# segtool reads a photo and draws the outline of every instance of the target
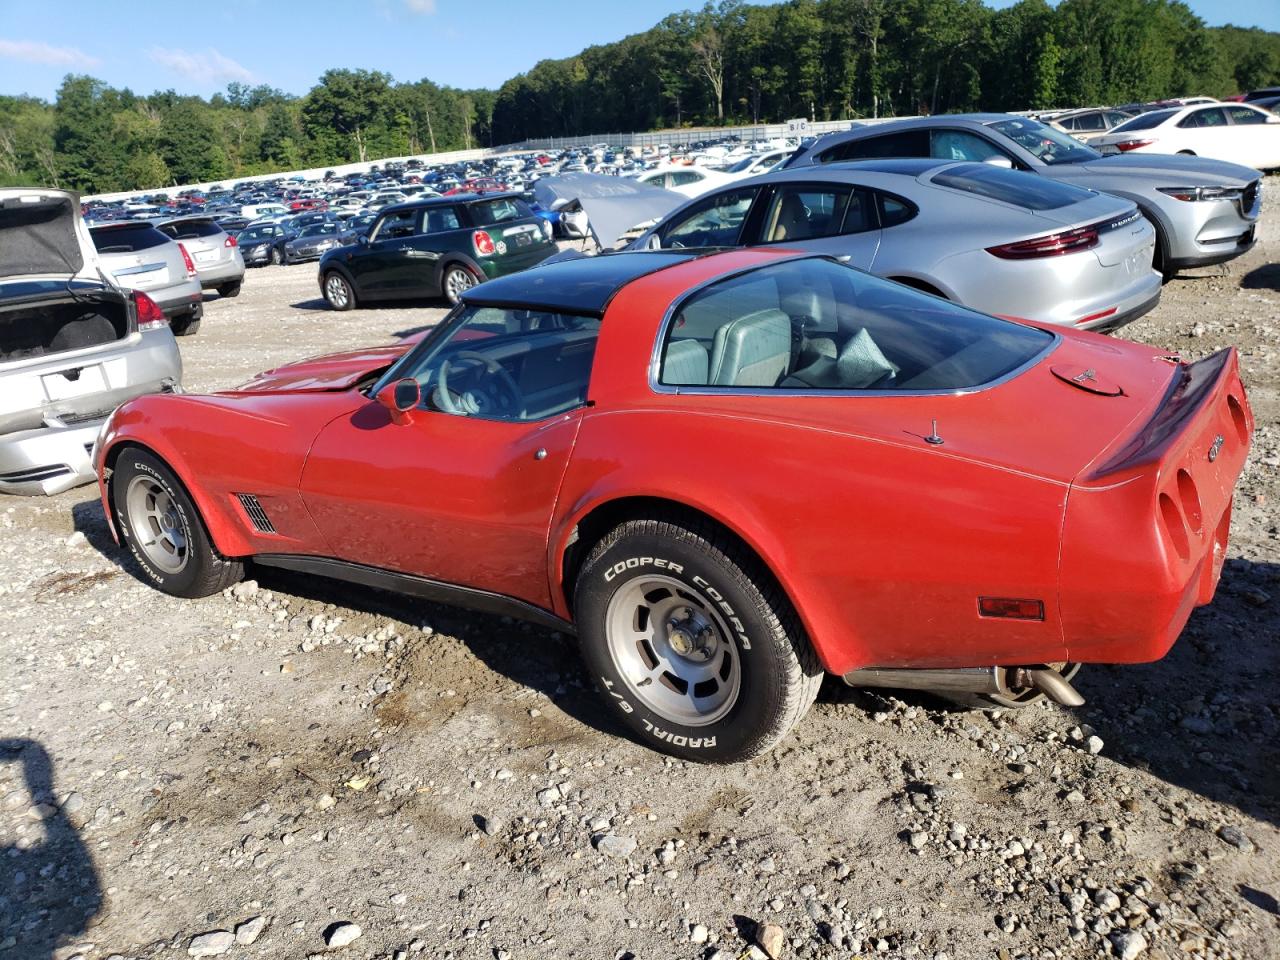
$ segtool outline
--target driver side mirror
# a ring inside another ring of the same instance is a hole
[[[370,242],[368,236],[364,234],[357,235],[357,243],[361,246],[368,246]]]
[[[398,425],[413,423],[413,413],[418,407],[421,401],[420,387],[416,379],[406,378],[387,385],[377,392],[375,399],[390,413],[392,422]]]
[[[983,163],[1004,169],[1014,169],[1013,162],[1007,157],[999,155],[991,155],[984,159]]]

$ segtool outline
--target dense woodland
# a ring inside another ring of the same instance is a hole
[[[427,79],[404,83],[377,71],[329,70],[305,96],[235,83],[208,100],[169,91],[140,95],[85,76],[66,76],[53,104],[35,98],[0,96],[0,184],[41,183],[95,192],[158,187],[409,154],[487,146],[533,138],[686,126],[765,123],[801,116],[819,120],[987,109],[1020,109],[1124,102],[1190,94],[1226,95],[1280,80],[1280,33],[1232,27],[1208,28],[1184,3],[1163,0],[1024,0],[997,12],[977,0],[792,0],[767,6],[726,0],[698,11],[671,15],[648,31],[562,59],[543,61],[495,91],[444,88]]]

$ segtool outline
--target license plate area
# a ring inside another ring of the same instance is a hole
[[[103,392],[107,389],[105,373],[101,364],[94,364],[81,367],[73,367],[57,373],[43,375],[41,381],[47,397],[50,401],[65,400]]]

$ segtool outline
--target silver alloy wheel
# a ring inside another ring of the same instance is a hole
[[[125,499],[128,522],[135,541],[150,562],[165,573],[175,574],[181,572],[188,562],[189,554],[185,525],[171,496],[154,478],[146,475],[139,475],[130,482]]]
[[[331,304],[339,309],[347,307],[349,301],[349,293],[346,283],[340,275],[333,273],[326,278],[325,289],[326,296]]]
[[[476,285],[475,279],[469,271],[460,267],[452,267],[447,273],[445,279],[446,293],[451,301],[456,302],[460,297],[462,293]]]
[[[737,701],[741,684],[740,652],[733,635],[717,610],[682,582],[662,575],[636,578],[619,589],[610,600],[605,619],[608,647],[612,662],[633,696],[666,720],[692,727],[709,725],[723,718]]]

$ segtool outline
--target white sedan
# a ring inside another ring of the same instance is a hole
[[[1130,153],[1188,154],[1236,163],[1262,170],[1280,167],[1280,116],[1245,103],[1223,103],[1156,110],[1141,114],[1119,125],[1106,135],[1092,140],[1091,145],[1104,154]]]
[[[661,167],[641,173],[636,179],[642,183],[675,191],[688,197],[696,197],[710,190],[728,183],[734,178],[718,172],[695,166],[672,166]]]

